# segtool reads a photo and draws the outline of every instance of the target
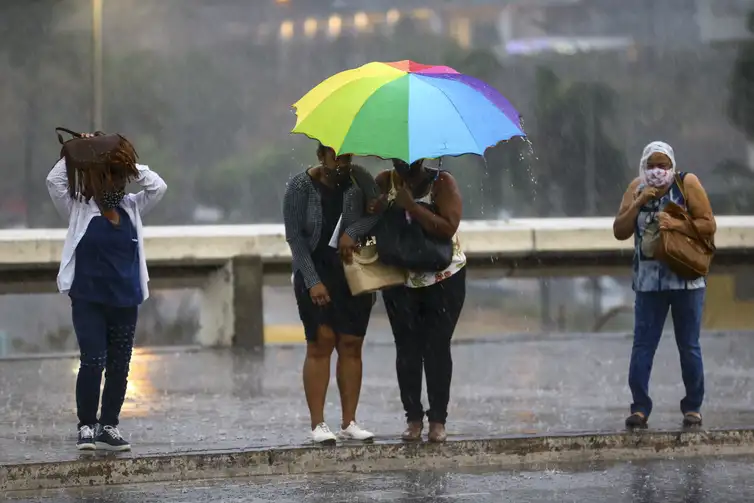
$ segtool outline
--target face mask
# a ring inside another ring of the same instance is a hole
[[[111,191],[103,193],[102,199],[99,203],[102,210],[110,210],[118,207],[125,196],[125,190],[119,190],[117,191]]]
[[[649,186],[657,188],[661,188],[670,185],[674,177],[674,172],[668,168],[668,170],[657,168],[653,168],[645,171],[646,181]]]
[[[348,178],[349,174],[349,169],[345,168],[338,167],[333,169],[325,169],[324,174],[326,179],[336,184],[342,182]]]

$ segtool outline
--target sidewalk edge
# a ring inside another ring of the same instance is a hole
[[[524,464],[646,459],[685,456],[754,454],[754,429],[648,432],[632,433],[582,433],[509,437],[450,441],[442,445],[385,443],[360,446],[347,445],[331,448],[303,447],[240,451],[204,452],[143,456],[99,458],[60,462],[13,464],[0,465],[0,491],[18,491],[155,482],[166,482],[265,475],[269,476],[308,473],[360,472],[435,469],[449,469],[461,467],[512,466]]]

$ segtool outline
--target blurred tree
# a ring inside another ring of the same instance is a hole
[[[734,64],[729,83],[730,91],[728,102],[728,113],[732,123],[745,134],[749,142],[754,144],[754,39],[750,39],[740,43],[738,55]],[[748,29],[754,36],[754,11],[748,16]],[[750,166],[753,170],[754,166]]]
[[[745,135],[750,151],[748,164],[734,159],[725,159],[716,166],[715,173],[722,181],[722,189],[710,194],[711,203],[717,214],[750,214],[754,212],[754,201],[751,197],[751,193],[754,188],[754,160],[751,153],[754,148],[754,40],[741,41],[729,80],[729,92],[727,104],[728,115],[733,125]],[[754,11],[748,15],[748,29],[754,36]]]
[[[747,215],[754,214],[754,200],[751,196],[754,185],[754,171],[745,163],[727,158],[717,166],[714,172],[723,182],[723,189],[709,194],[712,206],[717,214],[728,214]]]
[[[628,182],[628,172],[624,155],[605,131],[604,122],[615,115],[617,97],[611,89],[602,83],[586,82],[563,82],[552,70],[541,68],[537,71],[534,110],[536,125],[530,136],[539,153],[536,171],[540,191],[539,214],[543,216],[558,214],[561,210],[567,216],[580,216],[588,214],[589,191],[595,191],[595,209],[597,214],[613,214]],[[589,188],[586,184],[588,156],[593,156],[595,173],[594,186]]]
[[[257,223],[265,223],[280,222],[282,213],[282,203],[287,183],[291,176],[305,169],[308,164],[299,162],[288,152],[272,147],[252,153],[242,152],[224,160],[215,167],[214,176],[205,181],[202,192],[198,196],[203,204],[222,209],[228,221],[238,223],[253,221]],[[317,161],[312,150],[311,160]]]
[[[184,175],[183,171],[173,152],[169,149],[164,147],[164,143],[158,142],[156,138],[147,134],[138,134],[129,138],[133,143],[139,155],[139,162],[147,165],[164,179],[168,185],[168,190],[160,204],[156,206],[147,218],[147,223],[151,225],[180,225],[190,221],[192,212],[194,208],[192,204],[193,199],[187,196],[193,189],[193,181]],[[134,192],[141,190],[137,183],[128,189]]]
[[[16,144],[23,145],[20,161],[13,166],[15,191],[22,194],[26,212],[25,225],[34,226],[42,213],[35,207],[38,202],[39,182],[36,169],[39,123],[42,112],[40,97],[47,92],[42,74],[50,71],[44,68],[43,62],[56,52],[57,47],[53,42],[52,27],[61,11],[61,6],[69,2],[62,0],[13,0],[0,3],[0,53],[5,53],[9,66],[4,72],[8,84],[21,105],[20,117],[15,117],[13,128]]]

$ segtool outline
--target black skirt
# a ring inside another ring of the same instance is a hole
[[[331,300],[326,306],[319,306],[314,304],[300,272],[296,272],[294,279],[294,289],[300,317],[304,327],[307,342],[315,342],[319,326],[328,326],[337,334],[365,337],[372,307],[376,299],[375,294],[368,294],[357,296],[352,296],[348,286],[342,264],[339,259],[336,250],[332,249],[332,256],[328,256],[325,260],[315,260],[315,268],[321,281],[327,289]]]

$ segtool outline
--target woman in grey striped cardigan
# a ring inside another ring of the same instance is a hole
[[[336,156],[333,149],[320,144],[316,152],[321,163],[292,178],[287,187],[283,205],[286,239],[293,255],[294,290],[307,342],[307,352],[303,370],[304,387],[311,418],[312,440],[317,443],[333,444],[337,439],[324,421],[324,407],[330,376],[330,360],[334,350],[338,352],[337,381],[341,398],[342,418],[339,436],[345,439],[371,441],[375,435],[357,425],[356,414],[362,379],[362,347],[374,300],[374,295],[352,296],[346,281],[341,258],[347,259],[357,244],[353,236],[365,235],[365,226],[370,226],[375,222],[362,218],[366,206],[363,188],[351,180],[356,179],[363,185],[372,183],[374,187],[366,187],[367,191],[377,191],[373,178],[362,168],[351,164],[351,155]],[[342,215],[338,251],[328,245]]]

